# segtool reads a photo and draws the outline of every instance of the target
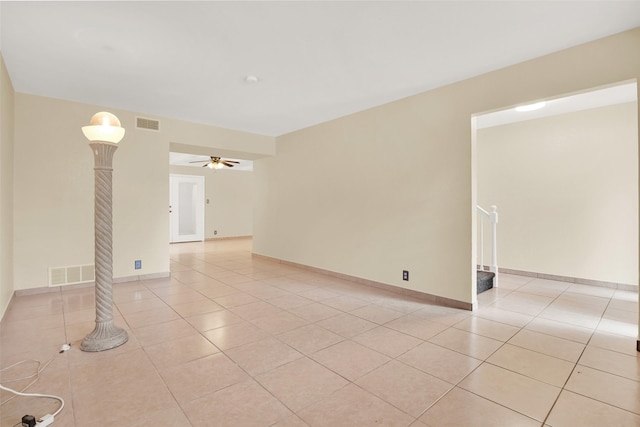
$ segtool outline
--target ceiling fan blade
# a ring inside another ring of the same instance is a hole
[[[240,162],[236,161],[229,160],[225,160],[223,161],[236,164],[240,164]]]
[[[203,167],[207,167],[208,165],[208,163],[207,163],[202,166]]]
[[[232,168],[230,167],[234,167],[234,164],[230,163],[226,161],[222,161],[219,163],[221,163],[226,166]]]
[[[192,163],[205,162],[209,162],[206,160],[202,161],[191,161],[188,163]]]

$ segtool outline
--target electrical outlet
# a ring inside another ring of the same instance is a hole
[[[403,270],[403,272],[402,277],[404,281],[409,281],[409,271],[407,270]]]
[[[138,270],[142,268],[141,265],[141,260],[135,260],[135,269]]]

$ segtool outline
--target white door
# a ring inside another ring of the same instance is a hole
[[[204,241],[204,176],[176,175],[171,174],[170,179],[170,243],[178,242],[199,241]]]

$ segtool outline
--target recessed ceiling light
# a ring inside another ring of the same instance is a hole
[[[253,75],[247,75],[245,78],[245,82],[249,84],[259,83],[259,79],[257,76]]]
[[[519,106],[515,108],[516,111],[521,112],[525,112],[537,110],[543,108],[546,104],[546,102],[537,102],[537,103]]]

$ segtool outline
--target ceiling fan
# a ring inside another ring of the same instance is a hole
[[[207,162],[202,167],[208,167],[212,169],[220,169],[225,166],[230,168],[235,166],[235,164],[239,164],[240,162],[231,160],[221,159],[220,157],[210,156],[210,160],[198,161],[192,161],[189,163],[194,163]]]

